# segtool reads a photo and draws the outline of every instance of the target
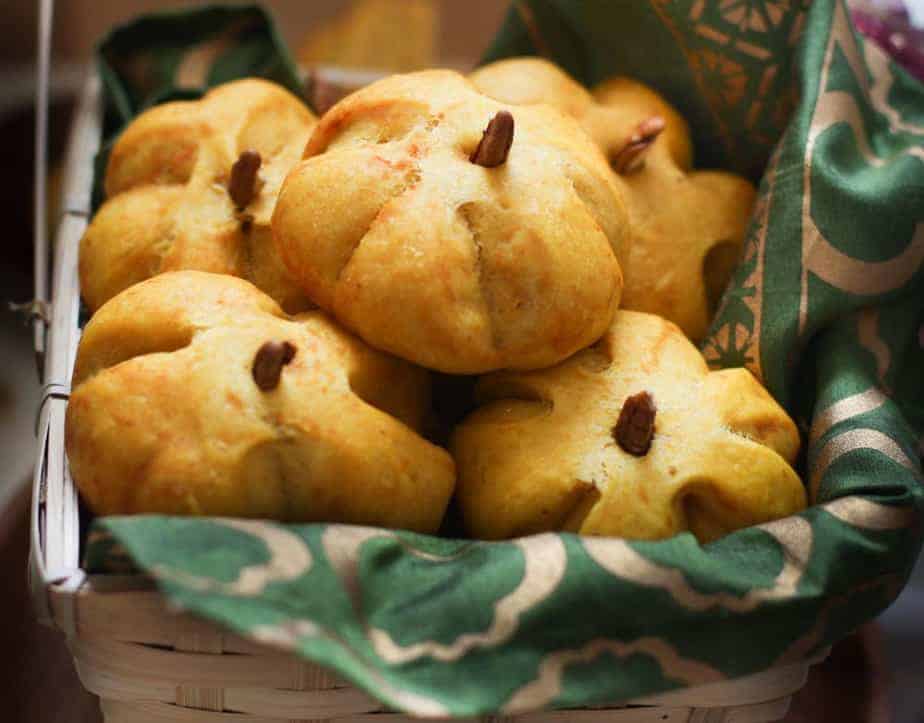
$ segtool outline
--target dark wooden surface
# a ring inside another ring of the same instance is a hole
[[[811,671],[808,683],[794,698],[785,723],[890,723],[892,719],[889,695],[888,667],[884,658],[882,637],[879,627],[874,623],[863,627],[856,633],[835,646],[829,659]]]
[[[27,562],[29,539],[29,493],[24,489],[0,515],[0,572],[8,584],[0,599],[0,650],[4,651],[0,659],[0,700],[4,709],[12,716],[0,712],[0,719],[6,723],[97,723],[102,720],[95,698],[84,691],[74,670],[72,660],[60,634],[37,623],[33,615],[27,581]]]

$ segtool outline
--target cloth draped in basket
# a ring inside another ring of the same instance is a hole
[[[752,673],[812,654],[878,613],[898,595],[919,552],[924,498],[921,486],[920,448],[924,419],[924,89],[870,44],[857,39],[841,2],[786,0],[649,0],[627,3],[534,0],[515,3],[487,57],[547,53],[588,85],[615,73],[632,74],[664,91],[691,121],[700,166],[719,165],[762,177],[760,195],[743,260],[703,348],[712,365],[749,367],[802,423],[807,443],[805,479],[816,505],[796,517],[738,532],[704,547],[688,534],[655,543],[547,534],[500,543],[458,541],[340,525],[287,525],[248,521],[140,517],[96,519],[87,548],[88,570],[102,573],[129,564],[151,575],[175,604],[239,633],[329,666],[391,707],[424,716],[514,713],[543,707],[603,704]],[[123,123],[151,100],[129,74],[114,71],[138,60],[123,33],[147,33],[147,48],[183,53],[168,29],[203,27],[201,9],[117,31],[102,45],[103,78],[112,103],[125,93],[135,101],[118,118]],[[241,75],[291,63],[259,10],[229,12],[251,13],[252,33],[272,43],[275,57],[229,46],[223,58]],[[156,89],[157,98],[169,97],[173,79]]]

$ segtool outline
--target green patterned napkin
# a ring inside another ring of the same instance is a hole
[[[172,602],[242,634],[325,664],[395,709],[426,716],[513,713],[544,707],[597,705],[752,673],[811,655],[877,614],[899,593],[919,552],[923,506],[920,449],[924,420],[924,90],[871,45],[857,41],[841,2],[817,0],[807,9],[797,0],[648,0],[636,2],[534,0],[515,3],[488,56],[547,53],[588,84],[617,72],[632,74],[660,88],[691,119],[700,165],[718,164],[755,174],[767,164],[744,259],[703,350],[715,366],[747,365],[802,423],[807,443],[805,478],[817,505],[798,516],[738,532],[703,547],[688,533],[657,543],[548,534],[500,543],[458,541],[341,525],[286,525],[249,521],[142,517],[97,519],[87,548],[90,572],[122,569],[126,556],[155,579]]]

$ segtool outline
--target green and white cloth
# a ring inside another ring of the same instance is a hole
[[[130,565],[151,575],[173,603],[235,631],[330,667],[393,708],[424,716],[523,712],[542,707],[597,705],[752,673],[810,655],[881,612],[899,593],[919,552],[924,501],[920,462],[924,404],[924,88],[853,33],[845,7],[835,0],[647,0],[636,2],[527,0],[515,3],[488,56],[546,53],[588,85],[616,73],[633,75],[664,92],[692,123],[699,167],[722,166],[763,179],[743,261],[703,348],[712,365],[749,367],[801,423],[807,448],[802,470],[815,506],[795,517],[741,531],[703,547],[688,533],[657,543],[548,534],[498,543],[447,540],[400,532],[335,525],[149,517],[96,519],[87,546],[87,567],[96,574]],[[178,57],[220,29],[248,28],[241,45],[230,45],[210,83],[246,74],[267,74],[298,90],[290,58],[261,10],[209,8],[150,19],[113,33],[101,47],[103,77],[111,105],[109,134],[151,102],[174,96]],[[138,84],[144,62],[160,69],[156,83]]]

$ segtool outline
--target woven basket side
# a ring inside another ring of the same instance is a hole
[[[345,683],[321,667],[223,631],[211,623],[171,609],[149,581],[139,577],[90,576],[76,591],[52,591],[51,602],[55,615],[75,621],[70,643],[82,683],[103,700],[108,721],[237,721],[347,721],[389,723],[411,719],[384,711],[380,703],[361,691]],[[544,712],[516,718],[531,723],[593,723],[604,720],[621,722],[680,721],[691,723],[753,723],[776,720],[784,714],[789,697],[804,684],[811,660],[737,679],[684,689],[629,702],[634,707]]]
[[[203,652],[216,652],[260,656],[281,654],[263,645],[231,633],[222,632],[211,622],[171,609],[163,596],[157,592],[150,580],[136,576],[116,576],[94,575],[87,578],[76,592],[52,587],[50,591],[50,603],[55,619],[74,619],[76,628],[73,633],[82,639],[105,640]],[[322,667],[305,663],[310,670],[301,673],[308,688],[322,689],[346,685]],[[187,648],[195,639],[210,640],[216,633],[221,635],[221,650]]]
[[[559,723],[767,723],[778,720],[786,714],[789,702],[787,698],[756,706],[716,709],[664,708],[634,708],[562,711],[542,713],[516,718],[492,717],[456,719],[456,723]],[[299,718],[278,718],[227,712],[196,711],[158,703],[103,700],[101,706],[106,723],[326,723],[322,720]],[[351,715],[337,718],[335,723],[419,723],[430,719],[413,718],[399,714],[380,713],[376,714]]]

